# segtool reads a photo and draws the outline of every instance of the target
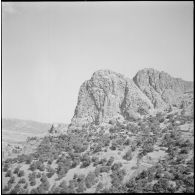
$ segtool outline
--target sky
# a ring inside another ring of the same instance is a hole
[[[172,76],[191,81],[193,80],[193,2],[127,2],[14,2],[2,2],[2,118],[15,118],[40,121],[53,123],[58,122],[70,123],[72,117],[77,103],[79,88],[84,81],[89,79],[95,71],[102,69],[109,69],[131,78],[140,70],[144,68],[152,68],[166,72]]]

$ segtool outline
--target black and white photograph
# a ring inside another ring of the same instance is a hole
[[[194,18],[194,1],[188,1],[33,1],[1,1],[1,194],[67,194],[128,193],[194,193]]]

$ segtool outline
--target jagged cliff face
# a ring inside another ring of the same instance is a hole
[[[85,81],[82,85],[80,89],[77,106],[75,110],[74,116],[71,123],[82,123],[95,122],[96,124],[102,122],[107,122],[112,118],[120,116],[126,118],[139,116],[139,112],[143,112],[148,113],[149,109],[153,108],[153,106],[146,96],[139,89],[134,83],[133,80],[126,78],[122,75],[108,70],[102,70],[95,72],[89,81]]]
[[[162,72],[152,69],[146,69],[139,71],[133,79],[135,83],[139,88],[150,100],[154,106],[154,108],[162,108],[167,106],[168,105],[175,105],[177,106],[181,104],[180,100],[182,100],[181,95],[185,93],[193,90],[193,84],[192,82],[184,81],[181,79],[172,77],[166,73],[162,71]]]
[[[166,108],[166,106],[174,104],[178,101],[178,97],[182,94],[188,91],[192,90],[192,82],[187,82],[180,79],[176,79],[163,72],[159,72],[155,70],[151,69],[145,69],[138,72],[133,79],[126,78],[122,75],[109,70],[99,70],[93,74],[90,80],[84,82],[80,88],[77,105],[75,111],[74,117],[72,119],[71,124],[81,124],[94,122],[97,124],[103,122],[107,122],[111,119],[117,117],[121,117],[126,119],[139,117],[140,115],[147,114],[155,108]]]

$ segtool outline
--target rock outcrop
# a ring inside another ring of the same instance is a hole
[[[163,108],[167,106],[167,105],[180,106],[182,100],[181,96],[185,93],[189,92],[193,90],[193,83],[191,82],[185,81],[179,78],[174,78],[172,77],[168,74],[162,71],[160,72],[156,70],[149,68],[148,69],[144,69],[138,72],[133,79],[135,83],[140,89],[150,100],[156,109]]]
[[[78,100],[74,115],[71,122],[71,125],[78,124],[93,123],[98,124],[102,122],[107,122],[111,119],[121,117],[125,119],[135,118],[150,113],[153,109],[164,108],[168,106],[176,104],[180,95],[186,93],[184,92],[192,91],[193,83],[181,80],[182,79],[173,78],[166,73],[157,71],[152,69],[146,69],[139,71],[133,79],[127,78],[120,74],[109,70],[100,70],[96,72],[92,75],[91,79],[86,81],[81,85],[79,93]]]
[[[90,80],[84,82],[80,88],[77,106],[76,107],[74,116],[71,122],[74,123],[85,123],[94,122],[97,124],[101,122],[107,122],[114,117],[122,117],[126,118],[139,116],[139,113],[148,113],[149,109],[153,108],[153,106],[147,97],[139,89],[134,83],[133,80],[126,78],[122,75],[109,70],[99,70],[93,74]]]

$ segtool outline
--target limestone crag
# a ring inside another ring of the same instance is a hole
[[[193,83],[185,81],[172,77],[166,73],[157,71],[153,69],[145,69],[138,72],[133,79],[127,78],[120,74],[109,70],[101,70],[97,71],[92,75],[91,79],[86,81],[81,85],[79,93],[78,100],[74,115],[71,121],[71,125],[79,124],[92,123],[98,124],[102,122],[107,122],[111,119],[119,117],[125,119],[136,118],[149,113],[153,110],[161,108],[166,108],[171,105],[177,105],[178,102],[182,102],[180,97],[185,93],[193,90]]]
[[[139,89],[134,83],[133,80],[126,78],[122,75],[109,70],[99,70],[93,74],[90,80],[84,82],[81,87],[79,93],[78,102],[76,107],[74,116],[71,122],[74,123],[83,123],[94,122],[96,123],[107,122],[114,117],[121,116],[125,118],[128,118],[132,116],[136,117],[136,115],[139,116],[139,112],[143,112],[148,113],[150,109],[154,107],[149,100]]]
[[[140,89],[150,100],[154,106],[154,108],[162,108],[168,105],[172,105],[176,106],[180,105],[180,95],[193,90],[193,83],[191,82],[185,81],[181,79],[172,77],[168,74],[162,71],[160,72],[156,70],[149,68],[141,70],[137,73],[133,79],[135,83]]]

